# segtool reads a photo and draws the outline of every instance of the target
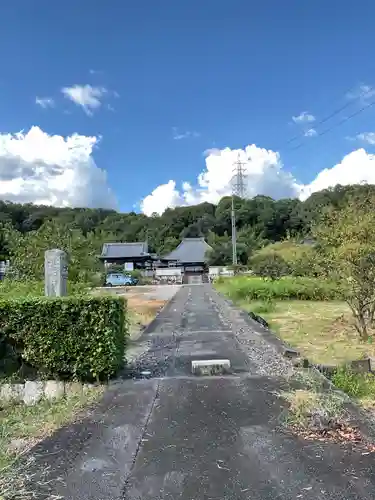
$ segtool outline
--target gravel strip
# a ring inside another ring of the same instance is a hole
[[[290,361],[282,356],[273,345],[262,336],[267,330],[249,317],[245,319],[243,312],[232,305],[212,288],[211,299],[219,315],[228,325],[232,330],[236,339],[251,360],[257,367],[258,375],[290,377],[294,371],[294,367]]]

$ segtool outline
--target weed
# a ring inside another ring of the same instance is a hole
[[[347,400],[347,397],[338,391],[329,389],[324,389],[323,379],[318,372],[308,369],[306,370],[297,370],[288,381],[296,381],[303,387],[301,388],[282,393],[282,397],[288,401],[289,405],[289,411],[286,419],[288,424],[301,429],[323,429],[328,428],[342,419],[344,414],[344,404]]]
[[[256,314],[265,314],[274,312],[276,308],[276,304],[272,299],[268,298],[267,299],[260,301],[262,302],[257,303],[252,307],[252,311]]]
[[[34,406],[16,405],[11,405],[6,407],[0,408],[0,479],[6,469],[17,459],[19,455],[31,448],[34,444],[51,434],[56,429],[64,425],[74,419],[80,410],[97,399],[102,394],[103,388],[99,386],[88,391],[77,393],[68,394],[65,398],[55,402],[51,402],[44,400]],[[0,500],[2,500],[2,493],[0,488]]]
[[[342,367],[337,370],[332,377],[332,381],[336,387],[342,390],[352,397],[361,400],[374,401],[375,397],[375,378],[373,374],[369,373],[355,373],[346,367]]]

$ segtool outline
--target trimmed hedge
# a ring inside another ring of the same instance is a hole
[[[126,336],[125,303],[123,299],[116,297],[67,296],[62,298],[28,297],[16,299],[8,299],[0,298],[0,340],[13,346],[25,362],[46,375],[66,379],[89,380],[108,378],[116,373],[123,363]]]
[[[303,300],[342,300],[344,297],[344,291],[337,283],[315,278],[299,277],[283,277],[278,280],[267,280],[255,277],[237,277],[233,278],[226,278],[217,282],[217,288],[234,300],[288,300],[292,299]]]

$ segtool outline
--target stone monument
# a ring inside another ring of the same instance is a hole
[[[53,249],[45,251],[45,295],[53,297],[58,296],[63,296],[67,295],[67,279],[68,275],[67,254],[63,251],[59,249]]]

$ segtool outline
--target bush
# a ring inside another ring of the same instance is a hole
[[[31,297],[16,299],[0,299],[0,338],[17,352],[22,360],[36,369],[45,376],[56,378],[85,380],[104,379],[114,375],[123,363],[125,342],[125,315],[124,300],[117,297],[92,297],[88,296],[74,297],[59,298]]]
[[[375,398],[375,379],[373,374],[369,373],[355,373],[346,367],[341,367],[333,374],[332,381],[335,386],[345,392],[350,396],[356,398]]]
[[[281,277],[290,274],[290,269],[286,261],[279,255],[275,253],[272,253],[264,255],[259,255],[251,260],[251,264],[252,270],[255,275],[266,278],[269,278],[273,280],[279,279]]]
[[[258,300],[262,301],[277,300],[288,300],[292,299],[303,300],[341,300],[344,296],[343,289],[336,283],[313,278],[284,277],[276,281],[268,281],[261,278],[253,277],[236,277],[225,279],[225,283],[218,284],[218,289],[224,292],[233,300]]]
[[[295,276],[315,276],[319,275],[320,271],[317,252],[313,246],[305,244],[301,244],[288,240],[267,245],[253,253],[253,260],[256,260],[266,256],[275,255],[282,258],[288,267],[288,274]]]

